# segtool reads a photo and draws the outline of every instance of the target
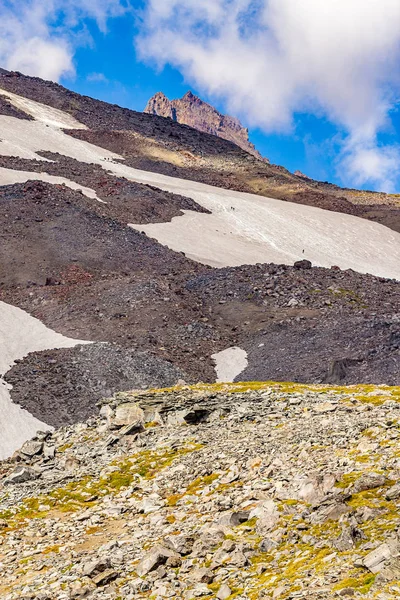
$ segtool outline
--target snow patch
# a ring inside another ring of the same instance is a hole
[[[230,347],[220,352],[216,353],[211,356],[215,363],[215,369],[217,376],[216,382],[233,382],[248,365],[247,352],[239,347]]]
[[[315,265],[329,268],[333,265],[379,276],[400,279],[400,234],[382,225],[353,216],[312,207],[219,188],[200,183],[135,169],[120,163],[123,157],[84,141],[72,138],[55,126],[47,126],[45,121],[50,119],[49,107],[34,102],[36,114],[41,121],[28,121],[0,115],[0,154],[45,160],[36,153],[44,150],[60,153],[82,162],[99,164],[108,172],[140,183],[149,184],[164,190],[190,197],[213,214],[205,214],[186,210],[182,216],[174,217],[169,223],[141,224],[129,224],[132,228],[143,231],[175,251],[182,251],[189,257],[199,262],[219,267],[272,262],[292,265],[297,260],[307,258]],[[67,123],[69,116],[59,110],[52,123]]]
[[[0,95],[5,97],[18,109],[31,116],[36,120],[48,125],[50,125],[58,128],[73,129],[87,129],[87,127],[78,121],[71,115],[60,110],[15,94],[2,89],[0,89]]]
[[[0,442],[0,460],[7,458],[27,440],[31,438],[40,430],[51,430],[49,426],[33,417],[30,413],[12,402],[10,393],[11,387],[2,379],[17,359],[21,359],[31,352],[59,348],[66,348],[73,347],[79,344],[90,342],[71,339],[55,332],[48,328],[37,319],[20,309],[0,301]]]
[[[76,139],[68,135],[58,128],[51,126],[46,126],[43,122],[23,120],[8,116],[0,115],[0,155],[11,156],[17,156],[21,158],[40,160],[46,162],[46,159],[37,154],[38,151],[48,151],[71,157],[81,162],[101,164],[106,161],[122,157],[84,141]]]
[[[29,180],[37,180],[59,185],[65,185],[71,189],[81,191],[85,196],[94,199],[102,203],[106,203],[98,197],[94,189],[88,188],[66,178],[50,175],[46,173],[41,173],[26,171],[18,171],[0,167],[0,185],[11,185],[17,183],[24,183]]]

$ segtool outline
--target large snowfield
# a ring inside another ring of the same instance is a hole
[[[63,132],[60,127],[86,128],[70,116],[60,111],[0,90],[16,106],[28,112],[38,120],[30,121],[0,115],[0,154],[43,160],[37,152],[45,150],[60,153],[86,163],[96,163],[115,175],[190,197],[202,206],[210,210],[212,215],[188,211],[166,223],[131,225],[176,251],[182,251],[195,260],[215,266],[230,266],[270,262],[292,264],[297,260],[306,258],[316,265],[326,267],[336,265],[343,269],[351,268],[357,271],[400,280],[400,234],[381,225],[356,217],[312,207],[219,188],[200,183],[134,169],[115,161],[123,161],[122,157],[87,142],[75,139]],[[46,160],[42,171],[46,172]]]
[[[122,157],[89,143],[74,138],[63,132],[61,128],[86,128],[72,117],[60,111],[4,91],[0,90],[15,106],[35,117],[33,121],[0,115],[0,155],[43,160],[43,174],[0,169],[0,185],[33,179],[40,179],[80,189],[90,197],[96,197],[96,193],[72,181],[46,174],[46,160],[36,153],[42,151],[56,152],[86,163],[96,163],[115,175],[190,197],[213,214],[206,214],[189,211],[167,223],[131,225],[174,250],[185,252],[187,256],[199,262],[219,267],[270,262],[290,264],[299,259],[308,258],[315,265],[329,267],[335,264],[343,269],[351,268],[357,271],[400,280],[400,235],[381,225],[359,218],[316,208],[238,192],[131,168],[121,163]],[[48,329],[37,320],[20,310],[0,302],[0,376],[4,376],[14,361],[32,351],[73,346],[81,342],[66,338]],[[0,459],[8,456],[39,429],[48,427],[12,403],[9,389],[0,378]],[[239,349],[229,349],[229,353],[215,356],[218,379],[233,378],[247,365],[245,353]],[[227,363],[228,358],[234,362],[231,369]]]

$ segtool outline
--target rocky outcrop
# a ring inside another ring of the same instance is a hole
[[[0,593],[3,600],[76,599],[104,600],[158,598],[269,600],[303,598],[319,600],[342,597],[398,599],[400,540],[398,428],[400,389],[383,386],[354,386],[350,388],[253,383],[186,386],[163,390],[120,393],[101,402],[100,417],[51,433],[40,434],[0,467],[0,552],[2,567]],[[186,418],[202,409],[201,420]]]
[[[169,118],[179,123],[187,125],[202,132],[217,136],[232,142],[254,156],[259,159],[265,160],[255,147],[249,140],[248,133],[248,129],[244,128],[238,119],[233,117],[222,114],[211,105],[205,102],[195,95],[190,90],[180,99],[176,99],[171,101],[161,92],[156,93],[149,101],[144,112],[150,114]]]

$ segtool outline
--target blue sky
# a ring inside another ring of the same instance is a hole
[[[397,110],[400,87],[398,68],[400,53],[400,3],[396,0],[312,0],[143,0],[104,0],[71,0],[66,4],[57,0],[0,0],[0,64],[5,67],[55,80],[80,93],[141,111],[151,95],[161,90],[170,98],[180,97],[189,89],[214,105],[222,112],[237,116],[250,129],[250,138],[263,155],[293,171],[298,169],[313,178],[361,188],[400,191],[400,154],[399,145],[400,121]]]
[[[223,102],[199,89],[184,77],[180,71],[168,64],[159,68],[154,61],[144,61],[139,59],[133,42],[137,26],[133,17],[125,17],[110,21],[106,36],[91,22],[90,32],[92,37],[92,44],[78,49],[74,60],[76,72],[73,76],[61,77],[60,83],[77,92],[139,111],[143,110],[149,98],[157,92],[162,91],[171,99],[181,97],[190,89],[205,100],[210,102],[222,112],[227,110]],[[310,114],[298,114],[295,119],[296,125],[295,131],[288,134],[267,134],[257,127],[250,128],[249,137],[263,155],[267,157],[275,164],[281,164],[293,172],[298,169],[311,177],[343,184],[335,172],[334,157],[335,159],[334,138],[339,131],[322,117],[318,118]],[[244,125],[247,125],[245,115],[239,115]]]

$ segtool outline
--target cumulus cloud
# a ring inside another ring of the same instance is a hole
[[[329,117],[345,133],[340,170],[347,183],[370,184],[390,188],[398,173],[398,147],[380,147],[378,137],[390,124],[390,113],[398,98],[399,89],[398,62],[400,55],[400,2],[395,0],[203,0],[148,0],[143,18],[143,30],[136,43],[143,59],[155,60],[161,66],[168,62],[180,69],[186,78],[202,91],[223,101],[228,110],[245,118],[250,125],[262,127],[265,131],[292,132],[294,115],[300,112],[311,112]]]
[[[123,0],[69,0],[65,2],[58,0],[0,0],[0,65],[7,69],[18,70],[29,75],[33,75],[56,81],[63,75],[74,74],[73,57],[77,40],[83,41],[84,37],[75,35],[77,30],[85,18],[94,19],[101,30],[105,31],[108,18],[120,15],[125,11]]]

